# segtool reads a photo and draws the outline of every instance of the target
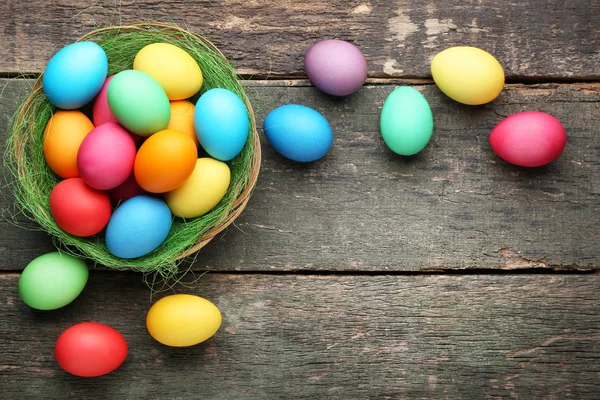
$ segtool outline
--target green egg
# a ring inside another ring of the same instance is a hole
[[[115,117],[123,127],[135,134],[146,137],[167,128],[170,118],[170,105],[168,97],[161,85],[147,73],[135,70],[125,70],[116,74],[108,86],[107,98],[110,109]]]
[[[84,288],[88,279],[88,268],[84,261],[68,254],[56,252],[51,252],[38,257],[29,263],[23,271],[18,282],[19,293],[24,302],[31,307],[40,310],[52,310],[60,308],[70,303],[77,298]]]
[[[383,105],[380,118],[380,128],[384,142],[394,152],[401,155],[408,156],[413,155],[423,150],[430,140],[433,132],[433,118],[431,109],[425,97],[417,90],[412,87],[404,86],[395,89],[386,99]]]

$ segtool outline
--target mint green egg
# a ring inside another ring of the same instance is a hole
[[[401,155],[408,156],[416,154],[424,149],[430,140],[433,132],[433,117],[431,109],[426,99],[419,91],[412,87],[404,86],[395,89],[385,100],[383,106],[380,117],[380,128],[383,139],[387,146],[394,152]]]
[[[29,263],[23,271],[18,282],[19,293],[24,302],[31,307],[40,310],[54,310],[67,305],[77,298],[84,288],[88,279],[88,268],[84,261],[68,254],[56,252],[51,252],[38,257]]]
[[[110,109],[120,124],[132,133],[146,137],[167,128],[170,118],[170,105],[168,97],[161,85],[147,73],[135,70],[126,70],[117,73],[109,84],[107,94],[107,98]]]

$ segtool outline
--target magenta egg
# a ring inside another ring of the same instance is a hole
[[[108,190],[116,187],[125,182],[132,172],[136,154],[136,146],[133,139],[127,130],[115,123],[105,123],[93,129],[85,138],[80,146],[77,157],[77,164],[80,175],[89,186],[101,190]]]
[[[98,126],[107,123],[111,122],[116,123],[118,122],[116,118],[113,114],[109,107],[107,98],[107,94],[108,86],[110,82],[114,76],[109,76],[105,81],[100,91],[96,97],[93,105],[92,114],[92,119],[95,126]]]
[[[323,40],[312,46],[308,51],[305,57],[305,70],[312,83],[323,92],[336,96],[345,96],[355,92],[362,86],[367,78],[368,68],[366,60],[361,51],[354,45],[348,42],[341,40]]]
[[[490,144],[495,153],[507,162],[524,167],[538,167],[549,163],[559,157],[565,147],[567,138],[565,130],[560,121],[550,114],[534,111],[528,111],[514,114],[502,120],[492,131],[490,135]]]

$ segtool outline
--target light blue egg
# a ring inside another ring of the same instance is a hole
[[[126,259],[136,258],[148,254],[160,246],[167,237],[172,225],[172,217],[169,208],[163,200],[148,196],[143,195],[132,198],[124,202],[115,210],[110,219],[106,231],[106,243],[109,250],[115,256]]]
[[[76,42],[63,48],[54,55],[48,64],[44,72],[42,82],[43,89],[49,101],[57,107],[70,110],[79,108],[88,103],[99,93],[107,76],[108,70],[108,61],[104,50],[97,44],[93,42]]]
[[[226,89],[220,88],[214,88],[204,93],[197,102],[194,113],[194,128],[200,144],[209,155],[221,161],[227,161],[233,159],[243,148],[247,140],[249,127],[248,114],[245,106],[241,99],[234,93]]]
[[[266,117],[264,123],[264,131],[268,141],[276,151],[285,157],[298,162],[309,162],[322,158],[329,150],[333,141],[333,134],[330,125],[324,116],[312,108],[296,104],[287,104],[274,109]]]

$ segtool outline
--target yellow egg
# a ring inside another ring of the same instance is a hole
[[[195,107],[190,101],[184,100],[170,101],[170,107],[171,111],[169,124],[167,129],[177,130],[184,133],[192,138],[197,147],[199,144],[194,127],[194,113]]]
[[[195,167],[190,177],[180,186],[176,189],[165,194],[164,198],[172,213],[176,216],[184,218],[192,218],[200,216],[208,212],[218,204],[226,193],[230,182],[230,170],[227,164],[221,161],[207,157],[198,159]]]
[[[178,294],[165,297],[157,301],[149,310],[146,319],[146,326],[151,336],[159,342],[165,345],[175,347],[184,347],[196,345],[212,337],[219,330],[222,320],[220,311],[212,302],[199,296],[184,294]]]
[[[199,91],[203,82],[203,77],[201,69],[194,59],[186,52],[180,48],[174,45],[166,43],[153,43],[142,48],[137,54],[134,60],[133,69],[145,72],[151,76],[162,86],[170,100],[179,100],[189,98]]]
[[[449,97],[458,102],[469,105],[479,105],[487,103],[495,99],[502,91],[504,84],[504,72],[499,62],[489,53],[478,48],[462,46],[449,48],[437,54],[433,59],[431,66],[431,72],[434,80],[439,89]]]

